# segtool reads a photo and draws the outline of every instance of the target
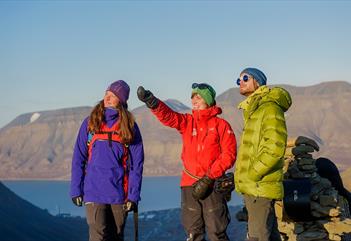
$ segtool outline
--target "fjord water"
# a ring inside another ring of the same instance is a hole
[[[30,202],[40,208],[48,210],[52,215],[63,214],[69,214],[72,216],[85,216],[85,209],[74,206],[69,195],[70,181],[27,181],[20,180],[22,181],[3,181],[4,184],[20,197]],[[143,180],[141,197],[142,199],[139,206],[139,212],[155,210],[160,210],[180,207],[180,189],[179,185],[180,181],[180,177],[144,177]],[[229,205],[238,205],[242,204],[241,197],[234,192],[232,194],[232,199],[229,203]]]

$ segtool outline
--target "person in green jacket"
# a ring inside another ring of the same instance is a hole
[[[287,131],[284,112],[288,110],[292,103],[290,95],[287,91],[279,87],[270,88],[266,86],[267,79],[264,73],[258,69],[254,68],[246,68],[241,73],[237,83],[240,87],[240,94],[248,97],[239,104],[239,108],[243,110],[244,120],[244,127],[240,143],[235,172],[235,188],[237,192],[243,194],[245,205],[248,211],[248,240],[256,241],[281,240],[277,225],[274,209],[274,201],[279,200],[283,198],[283,159],[285,151],[287,139]]]

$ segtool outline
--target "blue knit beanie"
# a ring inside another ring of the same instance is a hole
[[[260,86],[265,85],[266,85],[267,79],[264,73],[260,70],[256,68],[251,68],[251,67],[243,70],[240,75],[244,73],[251,75],[258,83]]]

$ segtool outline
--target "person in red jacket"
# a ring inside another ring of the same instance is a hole
[[[183,162],[183,169],[181,181],[181,200],[182,222],[187,235],[187,241],[201,241],[205,240],[205,229],[207,232],[208,238],[212,241],[229,241],[226,230],[230,220],[228,209],[224,194],[213,191],[213,186],[216,179],[224,175],[227,170],[233,167],[236,157],[236,141],[234,133],[229,123],[223,119],[216,116],[222,113],[221,107],[216,106],[215,98],[216,94],[215,90],[209,85],[205,83],[198,84],[194,83],[192,87],[191,101],[192,105],[192,114],[183,114],[174,111],[163,102],[157,98],[149,91],[140,86],[137,91],[138,98],[150,108],[152,112],[159,120],[164,125],[177,129],[182,136],[183,146],[181,157]]]

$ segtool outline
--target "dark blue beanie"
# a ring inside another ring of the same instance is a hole
[[[243,73],[249,74],[250,75],[257,81],[260,86],[265,85],[266,85],[267,79],[264,73],[258,69],[256,68],[247,68],[243,70],[240,75]]]

